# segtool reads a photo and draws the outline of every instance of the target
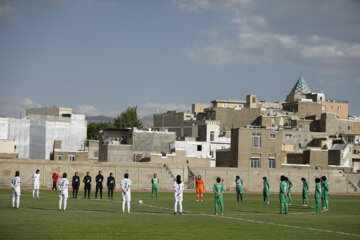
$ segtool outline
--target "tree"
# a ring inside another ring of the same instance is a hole
[[[114,126],[112,121],[104,122],[100,121],[102,122],[92,122],[88,124],[87,129],[87,138],[89,139],[96,140],[100,140],[99,137],[100,139],[99,131],[100,131],[107,128],[113,128]]]
[[[114,126],[117,128],[129,128],[138,127],[136,128],[141,129],[143,128],[141,120],[138,119],[137,110],[137,106],[133,107],[129,107],[117,117],[114,120]]]

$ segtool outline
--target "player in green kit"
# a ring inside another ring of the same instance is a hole
[[[159,184],[159,178],[157,178],[157,174],[155,172],[152,179],[151,178],[152,188],[152,199],[154,199],[154,191],[156,194],[156,198],[158,201],[159,196],[158,198]]]
[[[308,183],[305,178],[301,178],[301,180],[303,183],[302,195],[303,201],[303,206],[308,206],[308,191],[309,187]]]
[[[242,203],[243,201],[242,191],[243,185],[243,180],[239,177],[241,176],[236,176],[236,180],[235,181],[236,185],[236,189],[237,203],[241,202],[240,201],[240,199]]]
[[[289,213],[288,212],[288,201],[287,197],[288,193],[288,183],[286,182],[286,178],[283,174],[280,178],[280,190],[279,194],[280,202],[280,214],[284,214],[283,213],[285,209],[285,214]]]
[[[316,184],[315,189],[315,197],[316,207],[316,211],[319,213],[321,210],[321,202],[322,194],[321,185],[320,181],[321,182],[320,178],[316,178],[315,181]]]
[[[267,201],[267,204],[269,204],[269,191],[270,185],[269,187],[269,182],[268,182],[266,177],[263,177],[263,193],[264,205]]]
[[[288,185],[288,198],[287,196],[288,201],[288,205],[291,206],[292,204],[291,205],[292,201],[291,194],[291,189],[293,185],[293,184],[290,179],[289,180],[286,176],[286,181]]]
[[[223,205],[223,199],[224,187],[222,183],[221,184],[221,180],[218,176],[217,181],[218,182],[214,184],[213,190],[215,194],[215,215],[217,215],[218,211],[218,206],[220,203],[221,209],[221,215],[223,215],[224,206]]]
[[[321,177],[322,194],[322,207],[324,211],[328,211],[328,207],[329,193],[328,193],[330,189],[329,186],[329,184],[326,177],[324,176]]]

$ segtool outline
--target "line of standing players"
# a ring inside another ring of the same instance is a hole
[[[102,199],[102,195],[103,187],[104,176],[102,175],[102,171],[99,171],[97,176],[95,177],[96,187],[95,195],[95,199],[97,199],[99,192],[100,198],[101,199]],[[86,172],[86,176],[83,178],[84,188],[84,198],[87,198],[86,197],[90,199],[91,187],[92,177],[91,179],[90,172]],[[113,199],[113,194],[115,186],[115,178],[113,177],[113,173],[110,173],[108,178],[107,179],[108,199]],[[75,172],[75,174],[72,179],[73,197],[73,198],[77,198],[78,192],[80,185],[80,177],[78,176],[78,172]]]

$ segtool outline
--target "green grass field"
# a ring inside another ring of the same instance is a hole
[[[154,201],[150,200],[150,193],[144,192],[132,192],[131,214],[122,214],[120,193],[116,191],[116,196],[113,201],[107,200],[107,192],[104,200],[72,199],[68,198],[68,210],[64,212],[58,212],[58,193],[53,191],[40,191],[40,199],[32,199],[31,190],[22,190],[20,209],[11,209],[11,190],[1,189],[0,194],[0,239],[143,239],[249,239],[253,238],[260,239],[360,239],[360,196],[330,196],[329,212],[315,213],[314,208],[301,206],[301,196],[293,195],[293,204],[289,209],[289,215],[279,215],[279,205],[278,195],[270,195],[270,205],[263,205],[261,195],[253,194],[244,194],[244,202],[237,205],[235,199],[235,194],[224,194],[225,216],[214,216],[214,203],[212,194],[205,194],[204,202],[196,202],[194,193],[186,193],[183,202],[184,212],[182,216],[173,216],[173,193],[160,193],[160,201]],[[310,206],[314,206],[313,196],[310,196]],[[145,202],[141,205],[137,203],[139,199]],[[81,197],[83,192],[79,192]]]

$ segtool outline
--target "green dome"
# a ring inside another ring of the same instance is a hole
[[[303,95],[311,93],[310,89],[306,83],[302,75],[301,75],[297,81],[295,85],[289,94],[290,95],[296,95],[300,94]]]

